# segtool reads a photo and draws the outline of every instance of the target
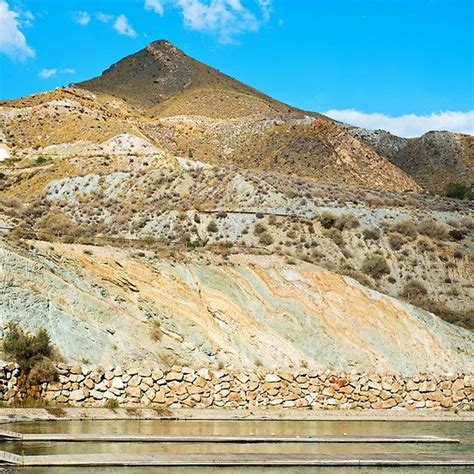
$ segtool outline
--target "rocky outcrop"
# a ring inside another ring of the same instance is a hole
[[[379,155],[387,158],[411,177],[424,189],[435,192],[444,192],[446,183],[455,182],[471,185],[474,180],[474,137],[469,135],[444,131],[431,131],[420,137],[407,139],[399,137],[382,130],[368,130],[356,127],[346,126],[350,134],[373,148]]]
[[[178,261],[146,252],[137,253],[118,248],[31,242],[25,247],[4,244],[0,248],[0,311],[2,328],[10,321],[16,321],[28,331],[45,328],[67,363],[86,363],[94,365],[151,366],[167,367],[176,364],[194,366],[220,365],[254,369],[258,367],[294,369],[303,366],[317,370],[352,370],[411,374],[419,372],[443,373],[473,371],[474,333],[444,322],[434,315],[362,286],[355,281],[308,263],[289,264],[278,256],[230,255],[225,264],[209,255],[190,254]]]
[[[406,377],[393,374],[322,372],[303,369],[290,372],[211,370],[207,368],[196,370],[189,367],[174,366],[166,370],[144,368],[123,370],[119,367],[104,370],[59,364],[59,380],[23,389],[18,386],[19,368],[11,363],[0,369],[0,398],[9,404],[27,397],[42,398],[49,402],[86,406],[103,406],[109,400],[116,400],[118,405],[131,406],[153,406],[176,408],[251,408],[256,407],[289,408],[336,409],[443,409],[472,410],[474,406],[474,376],[470,374],[454,374],[437,376],[422,374]]]

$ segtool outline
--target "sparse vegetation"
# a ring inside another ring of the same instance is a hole
[[[35,163],[38,165],[45,164],[47,161],[48,163],[48,158],[47,158],[43,156],[39,156],[35,159]]]
[[[119,409],[119,403],[117,399],[115,398],[110,398],[105,401],[103,407],[110,410],[115,411],[118,407]]]
[[[445,225],[438,222],[433,219],[426,218],[419,223],[417,227],[419,233],[423,235],[427,236],[433,239],[442,240],[448,240],[448,231]]]
[[[384,257],[380,255],[372,255],[365,258],[361,269],[364,273],[369,275],[373,278],[377,280],[381,278],[385,275],[390,274],[390,269]]]
[[[461,200],[466,199],[474,199],[474,193],[472,187],[467,185],[463,183],[455,182],[448,182],[445,187],[445,195],[448,197]]]
[[[208,224],[207,229],[208,231],[212,233],[216,233],[218,231],[218,227],[216,222],[214,221],[212,221]]]
[[[336,222],[337,218],[335,214],[330,212],[323,212],[320,217],[320,222],[323,228],[328,229],[332,228]]]
[[[419,301],[420,297],[427,295],[427,291],[425,287],[421,282],[414,280],[408,280],[403,287],[402,291],[400,294],[401,297],[415,303]]]
[[[365,228],[363,231],[363,236],[365,240],[369,240],[378,241],[380,238],[380,232],[378,229],[374,228],[368,229],[370,228]]]
[[[48,334],[45,329],[40,329],[34,334],[29,333],[16,323],[10,321],[6,328],[5,335],[3,341],[3,351],[6,357],[11,359],[18,363],[25,375],[28,382],[32,384],[36,384],[53,380],[57,377],[57,371],[52,361],[54,354],[53,348]]]
[[[406,220],[397,221],[392,225],[390,227],[391,231],[395,232],[406,237],[415,238],[417,237],[418,231],[414,223],[410,220],[406,219]]]
[[[405,238],[400,234],[397,232],[391,232],[388,234],[388,238],[390,245],[390,247],[394,250],[400,250],[406,242]]]

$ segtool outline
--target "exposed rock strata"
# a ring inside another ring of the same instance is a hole
[[[307,263],[290,265],[278,256],[232,255],[224,266],[217,260],[202,261],[203,256],[191,255],[191,261],[176,261],[145,254],[138,256],[129,251],[104,247],[57,244],[53,247],[45,243],[36,243],[29,248],[0,247],[0,311],[2,327],[10,320],[16,321],[30,331],[45,327],[67,363],[77,363],[85,359],[92,365],[132,365],[169,366],[174,364],[200,366],[215,364],[237,367],[297,368],[305,365],[318,370],[332,369],[399,373],[473,371],[473,333],[445,322],[431,314],[364,287],[352,280]]]

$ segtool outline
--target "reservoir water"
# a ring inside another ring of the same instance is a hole
[[[0,443],[1,450],[23,455],[80,454],[103,453],[118,454],[183,453],[191,455],[196,453],[279,453],[364,454],[403,453],[410,454],[449,453],[474,453],[474,426],[473,422],[373,421],[199,421],[175,420],[129,420],[95,421],[94,420],[2,424],[0,429],[26,433],[67,433],[177,435],[282,436],[286,435],[313,436],[436,436],[460,439],[460,444],[390,444],[374,443],[272,444],[165,443],[57,442],[32,442],[6,441]],[[54,474],[67,473],[87,474],[101,472],[108,473],[117,472],[129,474],[154,472],[161,473],[236,473],[307,473],[311,472],[340,474],[345,473],[385,472],[396,473],[472,473],[472,467],[396,467],[384,468],[368,467],[364,468],[340,467],[329,468],[303,467],[254,468],[246,467],[197,467],[193,468],[169,467],[164,468],[150,467],[137,467],[37,468],[5,468],[4,472],[50,473]]]

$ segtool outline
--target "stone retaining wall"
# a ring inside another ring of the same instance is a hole
[[[113,368],[108,370],[98,369],[93,370],[74,366],[58,365],[59,377],[56,381],[19,389],[18,384],[20,369],[14,364],[9,364],[0,369],[0,399],[8,403],[26,398],[42,398],[50,402],[89,406],[102,406],[109,400],[116,400],[122,406],[145,406],[152,405],[174,408],[240,408],[263,407],[334,409],[390,409],[395,408],[418,409],[447,409],[472,410],[474,397],[474,374],[435,375],[421,374],[409,377],[397,375],[357,374],[334,373],[299,370],[295,372],[255,372],[199,369],[175,366],[168,370],[129,369]]]

